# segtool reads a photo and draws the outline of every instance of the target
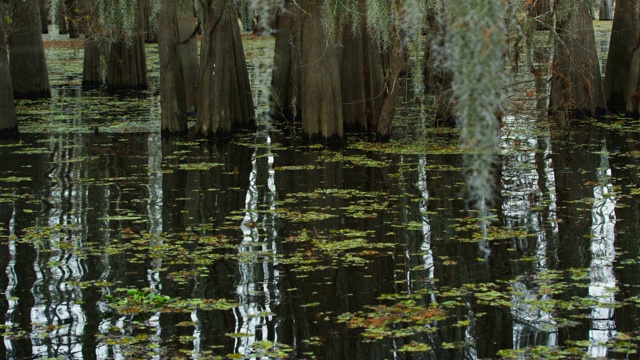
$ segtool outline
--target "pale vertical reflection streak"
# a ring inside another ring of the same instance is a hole
[[[148,195],[147,204],[147,216],[149,224],[150,246],[162,246],[164,239],[162,235],[163,228],[162,209],[163,204],[162,171],[162,143],[161,134],[153,133],[148,135],[147,143],[148,161],[148,168],[147,173],[148,177],[147,190]],[[156,289],[161,291],[161,278],[160,273],[163,265],[161,259],[155,258],[150,263],[150,267],[147,271],[147,278],[150,289]],[[159,349],[160,347],[161,328],[159,319],[161,313],[158,311],[149,318],[149,326],[155,328],[155,337],[152,337],[151,343],[155,341]]]
[[[6,269],[5,269],[7,277],[7,287],[4,294],[7,301],[7,314],[5,314],[5,322],[3,325],[7,327],[7,329],[11,329],[13,324],[11,313],[15,311],[17,301],[11,295],[17,284],[16,266],[15,262],[16,256],[16,208],[14,203],[13,205],[12,216],[9,225],[9,230],[8,249],[10,257]],[[13,348],[12,343],[7,336],[3,336],[2,339],[7,350],[7,354],[11,354],[16,351]]]
[[[537,129],[532,129],[530,123],[531,119],[506,116],[505,121],[504,134],[501,145],[503,149],[503,164],[501,184],[502,190],[502,210],[506,227],[516,230],[524,231],[528,234],[537,234],[535,238],[528,236],[512,238],[512,246],[526,256],[533,258],[532,267],[529,273],[519,275],[512,285],[513,344],[516,349],[537,345],[552,346],[557,345],[557,324],[552,314],[531,304],[550,299],[551,295],[538,293],[536,283],[540,273],[548,269],[547,253],[550,240],[544,230],[544,222],[557,223],[551,219],[545,219],[543,213],[538,207],[541,201],[546,196],[551,200],[547,210],[551,217],[555,216],[555,197],[551,190],[555,188],[552,164],[550,158],[550,146],[548,136],[541,138],[536,134]],[[539,169],[536,162],[536,152],[543,150],[541,157],[544,161],[543,168]],[[546,195],[540,187],[540,176],[546,177],[544,186],[550,192]],[[557,233],[557,228],[552,228],[551,233]]]
[[[148,231],[150,238],[150,246],[162,246],[164,239],[162,235],[163,228],[162,209],[163,204],[162,173],[162,143],[160,134],[149,134],[147,140],[148,165],[147,174],[148,178],[146,186],[147,194],[146,205],[148,225]],[[161,292],[161,282],[160,273],[163,265],[161,259],[152,259],[150,266],[147,270],[147,280],[149,284],[149,288],[157,290]],[[149,338],[149,342],[153,344],[157,349],[161,349],[161,343],[160,313],[159,311],[150,316],[146,324],[150,329],[154,329],[154,336]],[[127,359],[126,349],[119,345],[113,346],[107,345],[97,349],[98,353],[104,355],[112,352],[116,359]],[[103,335],[107,335],[112,325],[109,318],[104,320],[100,328]],[[122,316],[116,320],[116,324],[122,329],[126,329],[129,316]],[[109,228],[107,220],[105,220],[105,229]],[[107,260],[104,268],[109,269]],[[153,358],[159,358],[158,354]]]
[[[67,284],[81,281],[84,274],[83,260],[73,251],[64,250],[67,244],[81,249],[87,232],[88,184],[76,180],[88,177],[85,149],[73,145],[84,143],[83,134],[51,136],[48,143],[51,154],[51,170],[48,176],[52,185],[48,198],[44,200],[49,206],[41,219],[36,219],[36,228],[49,228],[51,231],[44,246],[49,252],[39,251],[34,267],[36,278],[32,290],[35,302],[30,314],[32,323],[53,328],[43,340],[42,334],[34,332],[32,336],[33,352],[37,357],[46,354],[68,354],[69,358],[80,358],[82,351],[82,345],[78,339],[82,336],[86,320],[80,304],[82,300],[82,293],[75,287]],[[56,262],[58,266],[48,266]]]
[[[154,234],[160,234],[163,230],[162,216],[163,196],[162,182],[163,178],[162,167],[162,140],[160,134],[151,133],[148,137],[147,143],[148,155],[148,181],[147,188],[148,194],[147,209],[149,221],[149,233]]]
[[[429,194],[427,173],[426,169],[427,163],[426,157],[422,156],[419,160],[418,167],[418,187],[421,194],[421,198],[419,202],[419,209],[421,217],[422,227],[422,242],[420,246],[422,253],[422,259],[424,267],[427,272],[427,277],[426,281],[429,286],[433,285],[435,281],[435,268],[431,240],[432,242],[431,224],[431,220],[428,213]],[[431,301],[436,301],[435,294],[431,294]]]
[[[417,186],[420,193],[420,198],[418,204],[418,212],[420,227],[420,236],[417,244],[413,244],[413,236],[406,236],[405,253],[406,281],[408,292],[413,293],[421,290],[425,288],[433,289],[435,281],[435,272],[432,245],[431,220],[428,211],[429,195],[427,169],[427,160],[425,155],[418,158],[417,175]],[[393,342],[394,351],[392,356],[397,359],[402,357],[403,353],[398,350],[400,346],[394,337]],[[406,204],[402,204],[408,206],[402,206],[403,210],[402,219],[405,224],[409,223],[408,209],[410,207]],[[434,292],[431,292],[428,297],[430,302],[436,302],[436,296]],[[430,341],[434,342],[433,334],[426,334]],[[400,163],[404,163],[404,157],[400,156]],[[426,273],[423,280],[421,275]],[[406,184],[403,180],[401,184]],[[414,273],[419,274],[414,277]],[[404,188],[401,191],[406,192]],[[413,231],[408,229],[407,232]]]
[[[101,218],[98,226],[101,230],[100,240],[104,242],[105,245],[111,243],[110,226],[110,220],[107,214],[111,213],[111,194],[112,192],[109,186],[103,186],[101,189],[103,199],[108,199],[105,202],[101,212],[102,218]],[[108,280],[111,270],[110,255],[106,253],[101,256],[101,264],[104,269],[100,278],[100,280]],[[100,343],[96,349],[96,354],[99,359],[105,359],[109,357],[112,346],[105,343]],[[109,317],[102,317],[99,328],[102,335],[107,336],[111,325]],[[98,304],[101,312],[104,313],[111,311],[108,305],[105,301],[100,301]],[[104,285],[101,290],[106,294],[110,294],[110,287]],[[105,178],[109,177],[109,167],[105,165]]]
[[[592,210],[592,223],[590,252],[591,250],[590,281],[588,291],[589,295],[597,304],[591,309],[591,327],[589,331],[590,347],[589,345],[589,355],[595,358],[605,358],[607,354],[607,347],[603,345],[616,334],[614,315],[615,291],[616,281],[613,268],[613,263],[616,255],[614,246],[615,240],[615,227],[616,219],[615,210],[616,202],[611,181],[611,171],[605,143],[601,150],[601,162],[597,172],[598,185],[593,188],[594,202]]]
[[[262,155],[260,147],[256,147],[252,159],[252,169],[249,180],[249,186],[245,201],[245,214],[240,225],[243,235],[242,242],[238,249],[239,256],[238,267],[239,279],[236,286],[237,302],[241,305],[234,310],[236,321],[235,333],[245,334],[235,339],[234,351],[245,356],[251,357],[253,343],[264,341],[278,342],[277,327],[270,327],[269,323],[273,321],[272,307],[279,302],[280,296],[277,285],[279,278],[279,271],[274,268],[277,251],[276,241],[277,233],[272,212],[260,213],[257,208],[263,203],[271,210],[275,209],[275,204],[277,191],[275,185],[274,157],[271,152],[271,140],[266,130],[265,133],[256,135],[258,139],[265,138],[266,153]],[[265,231],[264,239],[261,239],[260,228]],[[260,184],[263,178],[266,174],[266,184]],[[265,156],[267,161],[266,168],[263,163]],[[261,192],[264,192],[264,197],[260,198]]]

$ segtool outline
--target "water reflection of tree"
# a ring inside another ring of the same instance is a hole
[[[234,352],[241,354],[251,354],[254,343],[263,341],[280,342],[278,331],[280,319],[275,310],[282,301],[285,290],[282,286],[280,271],[278,267],[281,244],[279,233],[279,222],[276,214],[272,212],[276,210],[277,190],[275,183],[274,156],[271,147],[271,137],[266,129],[261,129],[256,135],[256,144],[251,160],[252,170],[249,176],[249,182],[244,205],[244,215],[240,223],[242,239],[237,251],[240,259],[251,259],[257,254],[257,259],[250,261],[238,261],[237,268],[238,276],[236,280],[236,300],[240,305],[233,311],[236,319],[235,333],[249,334],[235,339]]]
[[[33,244],[22,239],[34,222],[39,210],[39,204],[34,199],[29,187],[19,186],[12,184],[15,188],[9,197],[14,199],[12,204],[4,203],[0,212],[0,224],[3,228],[0,238],[3,253],[0,264],[4,270],[0,289],[4,290],[7,297],[3,299],[2,324],[10,324],[9,336],[4,336],[2,348],[8,350],[2,355],[10,358],[31,358],[35,355],[31,337],[32,326],[31,311],[36,302],[34,294],[32,290],[37,279],[35,268],[37,262],[38,254]],[[4,158],[4,153],[0,160],[5,165],[4,169],[17,176],[32,179],[30,185],[36,187],[45,183],[46,161],[46,156],[40,155],[17,155],[11,154]],[[30,167],[23,167],[22,164],[34,164]]]
[[[102,291],[98,287],[92,286],[82,288],[82,299],[81,306],[85,319],[83,326],[83,331],[80,340],[82,344],[82,359],[95,359],[99,350],[99,344],[98,337],[100,325],[102,321],[102,314],[99,308],[99,304],[102,298]],[[92,252],[87,255],[83,261],[84,272],[81,276],[80,281],[88,282],[97,281],[101,277],[105,270],[102,255]],[[105,208],[105,202],[108,202],[100,188],[94,187],[87,193],[87,200],[88,204],[92,204],[94,210],[88,212],[87,220],[93,217],[97,218],[101,217],[98,213]],[[99,221],[86,221],[87,233],[87,238],[96,241],[103,239],[104,233]]]
[[[10,228],[11,220],[13,216],[14,208],[10,202],[6,201],[0,201],[0,269],[4,269],[5,271],[0,272],[0,293],[5,294],[7,293],[9,284],[9,277],[6,270],[8,267],[11,259],[9,245]],[[9,307],[8,299],[3,295],[0,299],[0,324],[6,324],[6,317]],[[0,354],[7,354],[7,350],[4,337],[1,338],[0,345]]]
[[[174,141],[162,139],[162,147],[163,167],[171,169],[170,171],[162,172],[161,195],[161,226],[159,230],[158,243],[151,246],[161,246],[163,242],[182,242],[185,251],[194,252],[196,239],[188,229],[184,213],[187,200],[187,171],[179,169],[180,158],[173,156],[178,149]],[[162,353],[164,357],[183,356],[182,350],[191,350],[192,344],[180,341],[180,336],[192,336],[195,328],[189,325],[178,326],[179,323],[188,324],[191,320],[191,314],[179,312],[161,312],[159,316],[160,339],[166,351]],[[166,261],[159,260],[156,266],[158,268],[156,276],[160,293],[175,299],[180,298],[189,298],[196,282],[191,278],[180,281],[171,278],[172,274],[182,270],[190,270],[189,265],[173,264],[169,257]]]
[[[588,268],[591,262],[590,239],[590,231],[592,222],[591,209],[584,200],[593,199],[593,187],[588,184],[597,184],[596,170],[600,165],[600,157],[596,152],[601,149],[603,136],[602,131],[594,127],[581,127],[577,129],[565,129],[552,131],[552,142],[556,199],[557,207],[556,211],[558,223],[558,247],[552,250],[557,258],[557,269],[564,272],[564,280],[568,284],[575,284],[576,280],[570,277],[572,270]],[[573,322],[574,326],[562,326],[559,330],[559,345],[566,346],[569,340],[589,339],[589,312],[583,309],[569,310],[558,310],[558,318]],[[586,286],[570,286],[559,295],[558,299],[568,304],[588,297],[588,290]]]
[[[296,353],[303,354],[308,351],[321,358],[377,358],[389,355],[390,344],[363,344],[358,334],[329,319],[343,313],[362,310],[365,304],[374,304],[379,295],[394,292],[391,281],[394,277],[394,259],[389,256],[373,256],[365,266],[354,266],[347,263],[342,254],[323,254],[308,243],[283,242],[282,251],[285,257],[294,257],[301,253],[318,260],[317,267],[328,266],[328,269],[301,271],[296,264],[285,265],[281,277],[285,288],[289,289],[285,295],[285,301],[278,306],[278,314],[282,314],[282,322],[279,328],[280,340],[288,344],[296,344]],[[308,164],[319,167],[309,171],[281,171],[276,173],[276,186],[281,199],[295,198],[294,194],[333,188],[338,192],[348,189],[389,192],[388,184],[383,179],[388,178],[384,169],[355,166],[348,168],[340,161],[323,161],[319,152],[310,150],[286,158],[276,157],[276,165],[280,167]],[[360,230],[375,229],[367,238],[368,242],[376,243],[389,240],[384,237],[390,230],[390,223],[395,215],[382,211],[374,218],[363,219],[351,217],[342,209],[356,199],[349,200],[327,193],[308,202],[303,199],[293,206],[301,213],[319,211],[331,213],[334,217],[320,221],[298,222],[284,218],[280,238],[284,240],[297,237],[303,232],[314,240],[332,242],[343,241],[341,230],[352,229]],[[319,336],[322,344],[320,348],[304,342],[312,336]]]
[[[590,298],[596,302],[591,311],[591,324],[589,336],[591,343],[589,350],[590,355],[594,357],[602,357],[607,355],[607,348],[604,344],[608,342],[615,333],[614,311],[613,306],[615,302],[613,290],[616,285],[616,281],[613,270],[613,263],[616,257],[616,252],[614,248],[616,216],[615,212],[616,200],[611,181],[611,171],[606,143],[603,143],[600,153],[601,162],[596,171],[598,183],[593,186],[594,201],[592,211],[591,246],[590,245],[591,261],[589,270],[590,280],[588,291]]]
[[[607,140],[614,155],[610,158],[613,183],[619,187],[619,194],[617,198],[615,211],[617,220],[615,226],[616,235],[615,244],[617,253],[627,261],[618,262],[614,268],[617,288],[615,296],[616,302],[622,306],[615,308],[614,318],[617,332],[625,334],[633,334],[638,332],[638,324],[637,319],[640,314],[637,305],[632,301],[640,296],[640,273],[637,267],[637,261],[640,257],[640,199],[631,191],[640,187],[640,178],[638,174],[639,163],[637,157],[625,155],[636,153],[640,150],[639,142],[640,138],[636,133],[624,132],[611,132]],[[619,354],[608,353],[608,356],[619,356]],[[637,347],[637,342],[631,345]]]
[[[434,278],[438,279],[438,289],[460,289],[470,285],[469,294],[460,301],[464,304],[452,309],[450,318],[437,324],[438,329],[435,341],[435,359],[482,358],[495,357],[498,350],[513,347],[511,308],[497,304],[482,302],[475,295],[474,284],[492,283],[502,287],[511,276],[509,248],[510,244],[507,240],[495,240],[486,245],[491,253],[484,259],[485,253],[476,241],[472,241],[480,229],[473,227],[465,228],[461,221],[470,220],[466,215],[466,202],[461,196],[459,187],[454,185],[463,181],[460,173],[449,171],[432,171],[428,174],[434,179],[431,183],[430,194],[433,198],[431,206],[438,210],[431,218],[432,247],[435,264]],[[461,162],[460,157],[451,155],[429,158],[431,165],[450,166]],[[502,222],[500,196],[496,196],[498,201],[493,205],[498,219]],[[444,347],[443,343],[458,344],[457,348],[452,350]],[[439,303],[450,299],[438,296]],[[504,293],[507,289],[501,288],[496,290]],[[466,326],[457,325],[468,322]],[[499,176],[495,182],[500,183]],[[448,181],[437,181],[445,178]],[[497,223],[492,226],[501,226]]]
[[[6,316],[8,322],[14,324],[16,330],[23,333],[11,339],[10,356],[16,358],[30,358],[34,355],[31,338],[31,333],[33,329],[31,316],[31,311],[36,303],[32,289],[37,278],[34,268],[37,257],[37,253],[33,245],[27,242],[14,241],[12,245],[13,249],[9,252],[13,254],[10,266],[12,275],[11,279],[14,284],[13,288],[9,292],[9,296],[13,297],[18,300],[10,301],[10,306]],[[25,223],[16,224],[15,235],[21,236],[25,235],[23,227]],[[22,211],[27,208],[26,204],[21,204],[16,207],[16,211]]]
[[[200,161],[211,162],[222,164],[207,171],[201,171],[191,178],[187,177],[185,215],[191,215],[189,220],[184,222],[196,227],[190,231],[196,231],[198,236],[215,236],[228,238],[231,244],[240,245],[238,225],[228,219],[243,209],[250,184],[252,148],[236,144],[217,145],[213,144],[204,144],[200,149]],[[198,334],[196,342],[199,348],[194,349],[200,352],[213,350],[213,346],[221,346],[213,352],[226,355],[234,352],[234,339],[224,334],[233,333],[236,322],[230,311],[213,311],[197,310],[194,315],[197,320],[195,332]],[[221,259],[208,266],[206,277],[197,277],[191,293],[182,292],[184,298],[194,297],[206,299],[228,299],[235,300],[234,285],[240,277],[236,270],[235,260]],[[219,249],[220,255],[226,254],[232,256],[234,250]],[[167,214],[175,212],[169,208],[176,206],[166,203],[163,205],[168,208]],[[164,191],[173,191],[170,187]]]
[[[98,174],[97,178],[107,180],[105,191],[108,202],[108,209],[100,218],[103,222],[102,226],[103,230],[112,232],[105,240],[113,244],[126,244],[130,242],[137,236],[139,227],[133,220],[115,221],[109,219],[128,214],[142,218],[147,215],[147,203],[139,199],[147,199],[148,193],[145,185],[139,183],[140,179],[146,179],[146,173],[141,173],[141,169],[146,169],[148,149],[146,140],[146,136],[132,136],[123,142],[122,147],[112,145],[112,152],[101,157],[104,162],[104,168],[97,168]],[[135,248],[130,251],[123,251],[108,257],[109,271],[109,279],[121,287],[141,289],[148,286],[147,271],[150,267],[148,258],[144,253],[144,249]]]
[[[39,189],[42,203],[46,204],[36,218],[35,225],[36,231],[42,231],[47,239],[41,244],[35,243],[38,254],[38,260],[34,266],[38,278],[34,285],[35,303],[31,311],[33,315],[32,323],[43,324],[52,329],[45,338],[32,340],[36,353],[45,353],[51,356],[72,352],[73,346],[79,340],[76,332],[81,326],[81,307],[74,301],[81,294],[79,290],[66,284],[79,280],[83,273],[82,259],[69,248],[65,248],[66,244],[82,248],[86,242],[87,213],[89,208],[87,198],[89,191],[89,184],[73,181],[82,177],[88,169],[88,163],[82,160],[86,157],[86,149],[69,146],[73,144],[85,143],[86,138],[83,134],[63,135],[47,137],[46,145],[50,151],[44,179],[48,182],[46,187]],[[57,262],[61,265],[53,267],[49,264]],[[36,327],[34,334],[43,331]]]

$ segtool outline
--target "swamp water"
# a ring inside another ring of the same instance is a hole
[[[5,295],[0,302],[1,355],[13,359],[50,358],[102,359],[165,358],[423,359],[637,357],[640,294],[640,177],[640,124],[626,119],[578,123],[562,131],[550,129],[525,116],[509,117],[503,126],[499,171],[494,182],[502,194],[493,205],[495,218],[485,242],[478,225],[467,211],[459,150],[455,133],[440,129],[423,130],[409,114],[398,120],[398,136],[389,144],[376,145],[353,138],[341,152],[292,145],[288,137],[261,119],[258,133],[241,135],[225,146],[185,139],[165,140],[159,136],[158,100],[153,91],[126,98],[79,90],[80,51],[48,48],[54,95],[51,101],[19,102],[21,141],[0,143],[0,287]],[[247,53],[268,58],[270,42],[247,40]],[[269,75],[252,67],[255,89],[268,83]],[[152,75],[158,68],[150,46]]]

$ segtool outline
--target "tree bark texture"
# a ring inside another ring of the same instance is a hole
[[[633,50],[630,67],[628,84],[626,110],[627,114],[636,118],[640,118],[640,38]]]
[[[187,114],[184,75],[181,58],[179,51],[179,30],[177,14],[177,8],[178,2],[175,0],[161,0],[160,4],[158,44],[160,63],[160,90],[161,112],[161,131],[163,136],[172,135],[183,135],[187,133]]]
[[[76,0],[65,0],[66,8],[66,18],[67,26],[70,38],[78,38],[80,34],[80,28],[79,24],[82,20],[80,16],[80,10]]]
[[[304,10],[302,17],[301,73],[301,116],[303,136],[313,143],[323,143],[330,146],[337,146],[342,143],[343,129],[342,98],[338,49],[333,40],[328,41],[322,23],[322,10],[323,0],[305,0],[298,2]]]
[[[637,43],[640,32],[640,3],[636,0],[617,0],[613,23],[612,25],[611,36],[605,72],[604,89],[605,87],[605,97],[608,109],[615,113],[625,111],[627,107],[627,101],[631,94],[629,93],[632,69],[631,64],[632,54]]]
[[[13,93],[13,89],[11,80],[10,67],[7,54],[7,48],[4,39],[4,34],[1,28],[0,30],[0,110],[0,138],[15,138],[18,134],[18,127],[15,107]],[[4,21],[2,18],[0,21]]]
[[[48,0],[37,0],[39,1],[40,9],[40,18],[42,30],[43,35],[44,34],[48,34],[49,32],[48,28],[49,22],[49,17],[48,15],[49,11]]]
[[[142,3],[139,3],[136,12],[136,23],[134,31],[131,35],[123,34],[122,38],[111,45],[109,52],[107,67],[107,85],[110,90],[119,90],[146,89],[148,85],[145,48],[144,39],[144,31],[142,17]],[[130,38],[125,37],[130,36]]]
[[[341,76],[342,104],[345,130],[352,132],[372,130],[370,126],[380,118],[380,112],[385,95],[384,89],[385,77],[383,57],[383,53],[377,44],[371,38],[367,30],[365,17],[361,16],[355,34],[352,30],[352,24],[346,24],[343,36],[341,51]],[[360,1],[360,12],[365,13],[365,1]]]
[[[400,75],[401,71],[406,68],[405,57],[399,37],[394,36],[393,40],[389,46],[388,52],[389,60],[388,65],[385,69],[384,83],[383,85],[380,102],[380,109],[378,112],[378,117],[374,118],[371,130],[375,136],[377,141],[383,141],[385,142],[390,140],[392,123],[395,112],[401,82]]]
[[[59,34],[69,34],[70,38],[77,38],[79,35],[78,22],[80,21],[79,10],[75,0],[58,0],[57,7],[55,10],[55,17],[56,25],[58,26]]]
[[[285,120],[292,121],[299,116],[300,106],[300,55],[301,35],[298,21],[300,15],[298,7],[292,4],[291,0],[285,1],[285,10],[281,11],[277,16],[277,30],[275,34],[274,65],[272,77],[271,92],[271,103],[270,116],[275,119],[280,121]]]
[[[41,4],[36,0],[12,0],[14,14],[12,27],[9,35],[11,76],[15,98],[45,98],[50,96],[49,82],[41,30],[40,11]]]
[[[57,8],[53,10],[55,10],[55,23],[58,27],[58,32],[61,36],[69,33],[66,18],[68,12],[66,7],[67,5],[65,0],[59,0],[57,4]]]
[[[157,43],[159,40],[159,36],[158,31],[161,30],[153,25],[152,10],[150,0],[140,0],[143,11],[142,9],[142,19],[144,31],[144,37],[145,43]],[[160,20],[156,18],[161,14],[157,14],[155,20]]]
[[[58,7],[56,10],[56,25],[58,25],[58,32],[60,35],[69,34],[69,38],[77,38],[79,34],[78,27],[78,21],[80,21],[78,8],[76,5],[76,0],[58,0]]]
[[[599,20],[604,21],[606,21],[613,20],[613,7],[612,0],[600,0],[599,13]]]
[[[557,20],[556,29],[558,36],[554,50],[554,56],[551,71],[550,115],[561,117],[586,117],[595,116],[604,112],[605,108],[604,92],[597,52],[591,14],[587,5],[581,2],[577,2],[569,13],[568,18]],[[558,6],[559,0],[555,0]]]
[[[201,57],[201,70],[197,119],[196,124],[196,135],[209,138],[227,138],[238,129],[256,129],[255,114],[246,62],[239,27],[236,6],[234,0],[209,0],[207,19],[203,25]]]
[[[538,30],[551,30],[553,25],[553,13],[550,0],[533,0],[532,2],[527,2],[528,14],[529,17],[535,20],[535,28]]]
[[[199,64],[197,44],[197,38],[193,36],[198,25],[195,16],[193,4],[193,0],[176,0],[177,4],[177,20],[180,46],[178,48],[184,75],[185,93],[187,112],[194,113],[197,108],[199,81]]]
[[[96,88],[101,86],[104,82],[102,75],[101,66],[102,58],[107,58],[108,51],[108,44],[104,41],[92,40],[86,39],[84,45],[83,74],[82,86],[85,88]]]
[[[435,121],[435,125],[438,127],[457,127],[457,122],[456,118],[453,112],[454,108],[452,91],[451,87],[452,85],[453,75],[451,71],[442,67],[438,67],[431,74],[429,82],[431,91],[434,95]]]
[[[424,77],[427,91],[433,95],[434,100],[433,111],[435,118],[435,127],[453,127],[457,126],[455,117],[453,113],[453,96],[451,87],[453,78],[453,73],[445,64],[444,53],[433,50],[432,46],[425,46],[425,62],[423,68]],[[427,17],[428,31],[427,38],[446,39],[446,28],[440,18],[447,10],[441,0],[438,11],[430,11]],[[444,41],[441,40],[437,46],[445,47]]]
[[[104,59],[106,67],[106,59],[108,59],[108,52],[109,46],[106,40],[101,37],[102,28],[94,8],[92,0],[80,0],[78,3],[79,18],[83,20],[78,23],[79,31],[85,34],[83,64],[83,73],[82,86],[85,88],[96,88],[101,86],[107,81],[103,77],[102,64]]]

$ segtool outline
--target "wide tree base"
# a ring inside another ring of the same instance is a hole
[[[47,90],[28,92],[15,92],[14,90],[14,99],[25,99],[29,100],[42,99],[47,99],[51,97],[51,94],[49,89],[45,89]]]
[[[188,135],[188,130],[180,131],[172,131],[165,129],[161,129],[161,136],[166,138],[179,137],[183,137]]]
[[[339,134],[334,134],[330,136],[325,136],[319,133],[316,133],[311,135],[304,134],[302,137],[303,142],[310,145],[315,144],[321,144],[330,149],[341,149],[344,145],[344,138],[338,135]]]
[[[286,109],[280,109],[272,108],[268,114],[268,118],[273,122],[277,124],[287,123],[292,122],[300,122],[300,115]]]
[[[143,91],[148,90],[148,85],[119,85],[107,84],[107,91],[110,93],[116,93],[130,91]]]
[[[229,140],[236,134],[242,132],[254,132],[258,129],[255,120],[250,120],[252,121],[241,123],[235,123],[233,127],[230,130],[220,129],[213,131],[210,129],[204,133],[201,129],[196,129],[195,136],[197,138],[204,138],[213,140],[218,141],[225,141]]]
[[[373,136],[373,141],[375,142],[382,143],[386,143],[390,141],[391,135],[389,134],[374,133]]]
[[[19,130],[17,125],[13,127],[4,129],[0,129],[0,139],[14,139],[18,138],[19,134]]]
[[[636,120],[640,119],[640,112],[638,111],[634,112],[627,112],[625,113],[625,117],[628,118],[636,119]]]
[[[81,85],[82,89],[85,90],[91,90],[100,88],[105,84],[101,81],[83,81]]]
[[[593,109],[589,108],[589,109],[584,108],[582,109],[575,108],[565,109],[563,113],[556,109],[550,109],[548,113],[549,116],[558,118],[564,116],[564,118],[573,119],[581,119],[594,118],[599,119],[605,117],[608,113],[607,108],[600,106]]]
[[[367,127],[360,123],[353,122],[351,123],[347,123],[343,124],[345,133],[351,133],[349,134],[360,133],[364,133],[368,132]]]

